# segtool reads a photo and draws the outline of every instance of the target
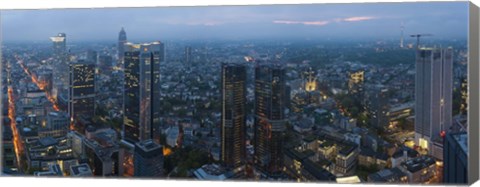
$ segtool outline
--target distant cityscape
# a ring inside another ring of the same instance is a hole
[[[49,43],[2,43],[2,175],[19,176],[47,176],[219,180],[352,183],[436,184],[440,183],[467,184],[467,176],[467,41],[458,39],[435,39],[434,34],[405,33],[401,24],[397,39],[347,41],[298,39],[268,40],[163,40],[157,37],[147,42],[136,43],[128,39],[128,27],[119,28],[117,43],[99,42],[70,43],[68,33],[52,33]]]

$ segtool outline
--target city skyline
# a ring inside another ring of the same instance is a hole
[[[28,46],[13,42],[2,45],[2,105],[7,106],[2,112],[3,132],[4,172],[12,175],[117,177],[124,178],[154,177],[160,179],[232,180],[358,183],[409,183],[414,184],[467,183],[467,155],[467,84],[468,48],[465,39],[468,33],[461,28],[467,24],[467,16],[455,13],[455,9],[468,8],[466,2],[450,3],[410,3],[304,5],[181,7],[129,9],[77,10],[41,10],[35,19],[48,19],[50,24],[42,21],[30,24],[29,35],[17,34],[30,42]],[[49,45],[37,44],[33,38],[42,36],[45,30],[33,29],[37,24],[57,32],[48,34]],[[12,13],[26,18],[38,12],[20,11]],[[455,159],[449,150],[459,152],[463,157]],[[203,44],[186,39],[184,32]],[[98,18],[88,23],[81,21],[92,17]],[[262,38],[246,42],[240,38]],[[371,36],[378,39],[358,42]],[[115,38],[107,44],[102,38]],[[455,161],[463,164],[454,167]],[[437,39],[424,38],[433,35]],[[179,36],[176,41],[170,36]]]
[[[2,12],[3,41],[7,42],[27,40],[41,42],[47,36],[60,32],[69,33],[69,41],[75,42],[100,40],[105,41],[116,41],[111,33],[118,32],[119,28],[125,27],[132,37],[129,37],[130,41],[146,41],[158,38],[163,40],[220,39],[276,39],[280,38],[315,39],[357,39],[368,38],[373,39],[398,38],[401,33],[400,29],[403,27],[405,35],[417,33],[435,33],[437,39],[453,39],[466,36],[468,15],[465,10],[469,7],[467,2],[422,2],[420,3],[387,3],[365,4],[327,4],[291,5],[233,6],[196,7],[119,8],[91,9],[22,10],[6,10]],[[352,29],[356,30],[355,35],[350,34]],[[28,31],[34,29],[34,33]]]

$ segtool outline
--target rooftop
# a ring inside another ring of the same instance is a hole
[[[381,170],[375,173],[369,175],[368,178],[373,182],[400,182],[400,181],[402,177],[406,177],[407,175],[401,171],[398,167],[394,167],[396,168]]]
[[[194,171],[194,174],[197,179],[206,180],[224,180],[232,176],[232,174],[231,172],[227,172],[224,168],[219,165],[215,164],[211,164],[209,165],[204,165],[200,168]]]
[[[44,137],[46,138],[39,139],[39,141],[40,145],[46,147],[50,146],[55,145],[57,144],[57,140],[55,138],[51,137]]]
[[[468,145],[467,147],[468,141],[468,137],[467,133],[463,133],[459,134],[456,134],[452,135],[455,140],[457,141],[459,146],[461,147],[464,152],[468,154]]]
[[[336,178],[336,182],[339,183],[344,184],[359,183],[361,182],[360,178],[357,176],[350,176],[348,177]]]
[[[92,172],[88,164],[84,163],[83,164],[72,166],[71,167],[71,173],[69,173],[73,176],[92,176]]]
[[[432,157],[424,155],[424,156],[413,158],[406,161],[401,164],[404,168],[406,168],[409,172],[414,173],[430,166],[436,164],[436,162]]]
[[[138,147],[142,149],[146,152],[156,149],[158,149],[162,147],[158,144],[157,144],[150,139],[151,140],[147,140],[137,143]]]

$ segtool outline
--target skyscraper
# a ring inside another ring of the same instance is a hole
[[[63,86],[67,86],[69,84],[68,65],[68,55],[66,45],[66,34],[64,33],[60,33],[56,36],[50,37],[50,38],[53,43],[53,63],[48,65],[54,66],[53,70],[55,89],[60,92],[63,90]]]
[[[118,61],[119,62],[122,64],[121,61],[122,63],[124,59],[125,45],[126,41],[127,43],[127,38],[126,33],[123,27],[122,27],[120,32],[119,33],[117,49],[118,55],[117,53]]]
[[[386,130],[388,127],[388,121],[387,114],[389,110],[388,93],[388,89],[382,86],[380,87],[375,87],[371,89],[371,93],[370,91],[366,96],[368,100],[367,108],[369,112],[369,116],[371,123],[374,127],[378,129],[382,129]]]
[[[242,165],[246,156],[246,101],[246,66],[239,64],[222,64],[222,111],[221,130],[222,134],[221,141],[221,159],[227,167],[238,167]]]
[[[162,146],[156,143],[152,139],[139,142],[135,144],[134,155],[134,176],[139,177],[159,177],[163,176],[163,164],[164,160],[163,155],[163,150]]]
[[[468,137],[466,132],[462,132],[458,133],[448,133],[444,139],[444,153],[443,182],[453,184],[464,184],[468,183],[468,149],[467,145]]]
[[[124,58],[124,104],[123,108],[124,114],[124,120],[122,136],[123,139],[133,145],[135,143],[144,140],[151,139],[156,136],[154,133],[159,126],[160,120],[160,62],[164,61],[165,57],[165,52],[164,43],[158,42],[139,44],[125,43],[126,50]]]
[[[59,61],[62,62],[65,60],[66,56],[66,34],[64,33],[60,33],[56,36],[50,37],[50,38],[53,43],[53,55],[54,59]]]
[[[283,168],[283,153],[282,148],[284,141],[284,135],[286,128],[286,119],[284,111],[286,107],[285,97],[286,91],[285,69],[279,64],[268,63],[264,64],[258,64],[255,69],[255,111],[254,134],[254,146],[255,150],[254,157],[254,162],[257,169],[272,177],[278,176],[281,172]]]
[[[77,62],[70,64],[69,94],[68,111],[70,117],[70,121],[73,122],[80,115],[90,120],[94,117],[95,105],[95,65],[93,62],[82,60],[78,60]]]
[[[453,48],[444,49],[428,48],[418,48],[416,55],[416,69],[415,92],[415,141],[421,148],[429,151],[432,155],[438,159],[442,159],[443,155],[442,140],[442,135],[451,128],[452,120],[452,84]]]

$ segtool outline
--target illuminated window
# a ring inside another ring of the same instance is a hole
[[[420,138],[419,141],[419,146],[423,148],[424,149],[428,149],[428,141],[422,138]]]

